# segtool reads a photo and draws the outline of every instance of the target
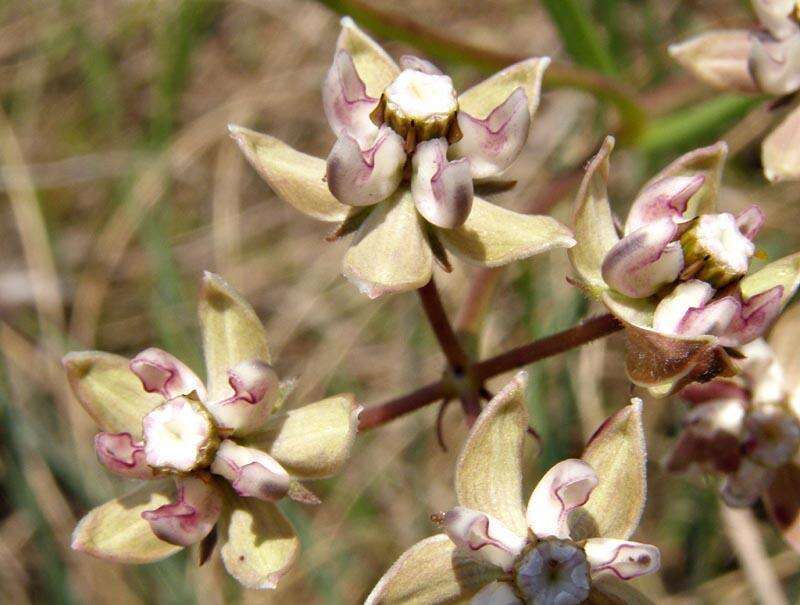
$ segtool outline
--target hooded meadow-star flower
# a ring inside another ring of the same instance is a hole
[[[220,277],[207,273],[203,279],[199,306],[207,373],[205,385],[187,366],[167,352],[149,348],[131,360],[107,353],[92,351],[70,353],[62,360],[74,394],[102,431],[94,438],[98,461],[119,476],[146,481],[142,486],[89,512],[74,529],[71,547],[103,559],[125,563],[146,563],[161,560],[186,546],[207,541],[212,548],[216,539],[227,571],[248,588],[274,588],[298,555],[299,542],[291,525],[274,503],[285,497],[314,505],[320,501],[298,480],[322,478],[337,473],[349,456],[356,431],[358,409],[350,394],[339,395],[283,413],[271,415],[286,396],[272,367],[265,331],[253,308]]]
[[[758,339],[740,348],[745,357],[741,364],[741,374],[729,379],[718,378],[708,383],[688,385],[679,395],[692,406],[683,422],[683,428],[666,462],[666,468],[673,472],[684,472],[694,469],[723,476],[721,492],[724,502],[733,507],[750,507],[761,497],[773,521],[794,548],[800,551],[800,425],[800,384],[797,373],[799,357],[796,350],[796,327],[800,309],[796,308],[782,317],[773,329],[772,341],[776,342],[775,350],[762,339]]]
[[[750,93],[757,92],[781,96],[796,92],[800,87],[800,7],[795,0],[752,0],[752,4],[760,23],[760,28],[749,30],[714,30],[694,37],[684,42],[670,46],[669,53],[682,65],[703,81],[719,89]],[[800,179],[800,106],[793,109],[790,113],[764,141],[762,147],[762,161],[766,177],[771,181]]]
[[[800,286],[800,254],[788,255],[749,275],[750,262],[756,251],[753,241],[766,219],[758,206],[752,205],[737,215],[716,210],[716,199],[727,149],[723,142],[685,154],[647,182],[634,200],[620,236],[614,223],[607,192],[609,157],[615,141],[609,136],[589,165],[575,203],[574,224],[578,244],[568,252],[582,289],[602,301],[625,326],[628,343],[626,367],[631,382],[649,389],[653,396],[664,396],[693,381],[707,381],[717,375],[734,375],[737,370],[728,352],[761,336]]]
[[[566,460],[555,465],[542,478],[524,507],[522,497],[523,448],[529,422],[523,395],[528,379],[522,372],[486,406],[470,432],[457,463],[455,485],[459,506],[435,517],[445,532],[421,541],[406,551],[384,575],[367,599],[366,605],[435,604],[469,602],[474,605],[576,605],[580,603],[650,603],[641,593],[623,581],[658,570],[661,556],[656,547],[627,540],[637,527],[644,507],[646,450],[641,420],[641,402],[637,400],[605,421],[587,445],[582,459]]]
[[[502,209],[475,196],[473,183],[498,176],[513,162],[525,144],[539,100],[542,75],[550,60],[536,57],[511,66],[458,96],[450,79],[429,62],[415,57],[403,56],[399,65],[349,18],[343,18],[334,58],[323,85],[324,112],[337,139],[326,161],[301,153],[272,137],[233,125],[230,132],[248,159],[279,196],[305,214],[324,221],[340,223],[333,238],[357,232],[343,262],[342,273],[369,297],[419,288],[430,281],[434,259],[449,269],[448,252],[482,266],[499,266],[555,248],[575,245],[568,229],[550,217],[521,214]]]

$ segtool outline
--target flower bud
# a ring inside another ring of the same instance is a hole
[[[177,494],[176,501],[153,510],[142,512],[142,517],[149,522],[153,531],[158,538],[172,544],[188,546],[199,542],[212,530],[221,512],[222,498],[210,477],[206,475],[185,477],[176,480]]]
[[[768,34],[753,34],[750,61],[750,67],[757,84],[763,92],[778,95],[790,94],[800,87],[800,33],[795,33],[783,40],[776,39]]]
[[[231,439],[226,439],[221,443],[211,467],[211,471],[228,479],[237,494],[243,497],[252,497],[267,501],[276,501],[282,499],[289,492],[291,481],[290,476],[277,461],[267,454],[257,449],[237,445]]]

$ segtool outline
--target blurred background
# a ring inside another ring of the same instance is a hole
[[[720,204],[733,212],[758,201],[769,213],[759,244],[771,259],[800,248],[800,184],[767,186],[759,166],[757,142],[779,113],[758,99],[716,94],[678,69],[666,54],[666,44],[714,26],[747,26],[754,20],[745,0],[494,0],[339,0],[6,0],[0,3],[0,527],[0,603],[216,604],[221,603],[358,603],[401,552],[433,531],[428,515],[453,506],[452,467],[466,429],[456,405],[444,415],[445,453],[436,441],[434,406],[362,435],[343,475],[311,486],[325,500],[321,507],[283,506],[303,538],[303,556],[275,593],[245,591],[226,575],[217,556],[198,569],[196,552],[186,552],[157,564],[126,568],[69,551],[69,537],[78,517],[127,487],[96,463],[91,443],[95,428],[69,392],[58,361],[67,350],[97,348],[131,356],[149,345],[166,348],[203,374],[194,299],[202,269],[216,270],[245,293],[266,323],[281,376],[300,378],[290,407],[348,389],[364,404],[378,403],[437,378],[443,363],[413,293],[370,302],[337,274],[346,242],[325,243],[328,226],[300,215],[278,200],[245,162],[226,132],[229,121],[266,131],[307,152],[325,156],[333,141],[321,108],[320,85],[332,55],[341,13],[350,13],[395,56],[413,52],[434,61],[452,75],[461,90],[504,65],[532,54],[556,57],[526,151],[509,172],[518,186],[493,200],[509,208],[546,211],[566,222],[583,163],[609,131],[621,135],[612,165],[613,204],[624,215],[637,188],[662,165],[683,151],[724,138],[733,148]],[[714,483],[701,477],[668,478],[659,465],[681,418],[678,402],[646,403],[650,450],[650,498],[638,539],[662,547],[663,572],[636,583],[660,604],[754,602],[721,526]],[[583,442],[606,415],[626,403],[632,391],[624,377],[621,337],[616,336],[534,366],[528,401],[542,452],[526,464],[531,485],[555,460],[580,454]],[[564,278],[570,273],[565,253],[557,251],[483,278],[495,287],[478,346],[486,356],[572,325],[595,310]],[[767,523],[761,523],[763,544],[792,601],[800,595],[800,561]],[[456,317],[477,272],[456,261],[454,273],[437,275],[447,308]]]

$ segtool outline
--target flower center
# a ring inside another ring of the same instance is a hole
[[[514,574],[514,582],[520,595],[524,598],[525,602],[540,605],[578,605],[588,597],[590,589],[589,567],[585,551],[572,541],[550,537],[539,541],[531,548],[525,551],[515,563]]]
[[[385,89],[381,105],[383,112],[383,120],[402,136],[408,138],[410,132],[418,141],[447,136],[458,108],[457,96],[450,76],[430,74],[407,68]]]
[[[220,442],[213,419],[198,400],[182,396],[167,401],[150,412],[144,417],[143,428],[145,447],[145,458],[148,465],[163,472],[180,473],[189,472],[209,465]]]
[[[746,274],[750,259],[756,251],[753,243],[740,232],[733,215],[726,213],[700,216],[681,238],[681,242],[685,258],[685,265],[688,269],[693,265],[700,266],[694,277],[707,282],[716,288],[721,288]]]

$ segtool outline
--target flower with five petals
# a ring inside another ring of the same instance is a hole
[[[419,288],[430,281],[434,259],[449,270],[448,252],[481,266],[499,266],[555,248],[575,245],[568,229],[550,217],[519,214],[494,205],[474,196],[474,183],[498,176],[513,162],[526,142],[532,119],[538,106],[542,75],[550,59],[529,59],[509,67],[458,96],[450,78],[424,59],[402,56],[399,67],[379,45],[356,26],[350,18],[344,18],[332,64],[322,85],[325,114],[337,140],[325,161],[299,152],[276,139],[235,125],[229,129],[245,155],[280,197],[302,212],[320,220],[341,223],[332,238],[357,232],[343,262],[342,273],[369,297]]]
[[[646,489],[645,474],[646,453],[641,420],[641,403],[637,400],[605,421],[588,443],[582,459],[566,460],[555,465],[543,476],[524,508],[522,498],[522,456],[529,421],[523,397],[527,379],[522,372],[486,406],[470,432],[457,463],[455,483],[459,506],[437,517],[445,532],[421,541],[406,551],[384,575],[367,599],[367,605],[420,604],[430,605],[468,601],[474,605],[570,605],[582,603],[648,603],[648,599],[624,581],[659,569],[660,555],[656,547],[627,540],[637,527],[644,505]]]
[[[749,93],[758,92],[781,96],[788,95],[800,89],[800,7],[796,0],[751,0],[761,26],[750,30],[740,29],[712,30],[671,46],[668,51],[681,65],[691,71],[695,76],[718,89]],[[787,117],[767,136],[762,145],[762,160],[765,176],[771,181],[800,179],[800,106],[795,105]]]
[[[131,360],[99,351],[72,352],[62,360],[75,396],[101,429],[94,443],[99,461],[116,475],[145,481],[142,486],[87,513],[73,532],[72,548],[104,559],[125,563],[146,563],[160,560],[189,545],[203,542],[206,551],[217,541],[227,571],[248,588],[274,588],[296,559],[300,545],[293,528],[274,503],[285,496],[307,503],[320,503],[316,496],[300,484],[299,479],[317,479],[337,473],[349,456],[356,431],[358,409],[350,394],[339,395],[283,413],[271,415],[286,394],[272,368],[265,331],[253,308],[216,274],[204,275],[199,306],[207,373],[205,385],[182,361],[159,349],[149,348]]]
[[[579,243],[568,252],[580,286],[589,294],[600,299],[625,326],[628,343],[626,366],[630,381],[649,389],[653,396],[664,396],[693,381],[707,381],[717,375],[733,375],[737,370],[728,352],[757,338],[769,327],[800,285],[800,254],[795,253],[771,263],[754,273],[747,274],[756,249],[752,241],[764,223],[764,215],[756,204],[736,215],[716,211],[716,199],[727,148],[723,142],[684,154],[645,184],[634,200],[620,236],[617,231],[607,193],[609,158],[614,142],[609,136],[589,165],[577,197],[574,213],[574,227]]]

